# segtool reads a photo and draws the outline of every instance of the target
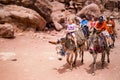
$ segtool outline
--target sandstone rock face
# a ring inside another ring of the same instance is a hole
[[[55,26],[55,28],[58,32],[59,31],[63,29],[63,26],[57,22],[55,21],[53,21]]]
[[[52,12],[52,6],[49,2],[48,0],[36,0],[35,4],[34,2],[34,7],[32,6],[29,8],[33,9],[39,13],[48,23],[52,22],[51,14]]]
[[[0,37],[7,38],[13,38],[14,36],[14,31],[13,26],[7,23],[5,24],[0,24]]]
[[[14,5],[10,5],[4,6],[4,4],[0,10],[0,23],[7,23],[5,22],[10,23],[16,25],[17,27],[22,29],[25,30],[27,28],[33,28],[39,30],[43,30],[45,28],[46,24],[46,22],[43,17],[42,17],[36,12],[30,9],[19,6]]]
[[[65,8],[64,4],[57,1],[53,1],[55,2],[51,2],[52,8],[53,13],[54,12],[58,11],[65,10]]]
[[[86,5],[90,5],[88,4],[94,3],[98,5],[100,4],[104,5],[105,3],[109,1],[110,0],[84,0],[85,4]]]
[[[0,3],[7,4],[12,3],[16,0],[0,0]]]
[[[98,5],[102,13],[103,11],[104,13],[105,9],[112,10],[114,10],[112,9],[119,7],[117,6],[118,4],[118,0],[86,0],[85,3],[85,5],[90,5],[88,4],[94,3]]]
[[[78,17],[79,15],[83,15],[83,14],[87,16],[90,16],[99,17],[100,13],[100,8],[98,7],[99,6],[93,3],[92,4],[85,6],[82,10],[77,13]]]
[[[51,2],[52,8],[53,6],[52,10],[52,14],[51,15],[55,29],[59,31],[64,27],[60,24],[61,19],[64,19],[65,17],[65,11],[61,11],[64,10],[65,10],[64,4],[61,3],[57,1],[53,1],[55,2]]]
[[[68,2],[72,0],[55,0],[60,2],[64,3],[62,2]],[[79,2],[85,2],[87,0],[74,0],[72,1]],[[90,0],[90,1],[91,1],[92,0]]]
[[[55,0],[63,3],[67,0]]]
[[[53,7],[52,10],[53,11],[51,15],[52,19],[53,20],[58,22],[62,19],[60,18],[65,18],[65,14],[64,11],[62,12],[63,11],[61,10],[65,10],[64,6],[65,5],[59,2],[55,1],[51,3],[52,7]]]
[[[53,23],[55,21],[59,23],[63,23],[61,21],[66,18],[65,12],[57,11],[58,12],[53,12],[51,16],[53,20]]]
[[[110,10],[105,10],[107,11],[104,11],[103,15],[106,17],[113,16],[115,18],[119,18],[120,17],[120,13],[118,12],[114,12],[116,11],[111,12]]]
[[[52,11],[51,9],[52,7],[49,2],[48,0],[0,0],[0,3],[5,4],[14,4],[19,6],[23,6],[34,10],[37,12],[38,12],[38,14],[42,16],[48,23],[51,22],[52,22],[51,16],[50,15]]]

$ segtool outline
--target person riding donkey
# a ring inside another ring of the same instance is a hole
[[[66,36],[70,34],[73,38],[75,42],[75,46],[77,47],[77,40],[76,36],[74,32],[76,31],[77,27],[76,23],[75,25],[75,20],[72,18],[68,18],[68,23],[65,25],[67,25]]]
[[[84,16],[83,14],[82,19],[80,23],[81,26],[83,30],[85,36],[87,39],[89,35],[88,22],[88,21],[85,15]]]
[[[103,35],[104,36],[105,36],[107,44],[109,47],[111,44],[111,39],[107,30],[107,26],[106,22],[103,17],[104,16],[100,16],[99,19],[99,20],[96,25],[95,28],[97,31],[102,33]]]
[[[113,22],[113,26],[112,29],[113,27],[114,36],[118,37],[117,36],[117,33],[115,25],[114,17],[112,16],[110,16],[110,20]]]
[[[109,39],[110,37],[108,32],[107,29],[106,20],[105,22],[103,16],[101,16],[100,15],[99,20],[96,25],[95,28],[96,30],[92,33],[94,34],[90,35],[89,40],[89,52],[92,54],[93,58],[93,75],[95,75],[96,65],[97,63],[96,62],[98,53],[101,53],[101,59],[102,65],[101,65],[103,69],[104,67],[105,61],[105,57],[107,53],[107,60],[108,64],[110,61],[109,57],[110,53],[110,49],[108,45],[109,43]]]
[[[69,34],[74,42],[75,46],[76,49],[78,47],[77,43],[77,39],[75,33],[75,32],[77,28],[77,24],[76,26],[75,21],[73,17],[69,16],[68,18],[67,16],[66,23],[66,29],[64,33],[62,34],[62,38],[58,39],[57,43],[62,42],[61,53],[62,56],[65,56],[66,54],[65,43],[70,43],[65,41],[67,40],[68,40],[68,38]],[[70,44],[71,46],[73,45],[71,44]]]
[[[110,36],[111,39],[109,40],[111,41],[110,48],[113,48],[114,46],[114,25],[115,27],[114,22],[109,18],[111,17],[107,17],[107,22],[106,20],[107,26],[107,31],[109,32]]]
[[[69,16],[67,19],[66,30],[63,35],[62,38],[61,38],[56,42],[59,43],[62,45],[61,48],[58,48],[56,49],[58,54],[60,54],[62,56],[67,56],[66,59],[67,57],[67,62],[70,63],[74,62],[73,64],[72,67],[74,65],[75,67],[77,56],[80,55],[81,55],[81,59],[82,57],[81,62],[82,64],[84,60],[83,59],[84,53],[85,41],[85,37],[83,32],[79,25],[76,24],[75,17],[73,17]],[[73,60],[74,58],[74,61]]]
[[[89,22],[90,27],[89,25],[89,31],[91,35],[94,33],[96,24],[97,22],[95,19],[94,15],[91,19],[90,24]]]

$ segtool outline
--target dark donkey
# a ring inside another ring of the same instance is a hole
[[[92,54],[93,58],[93,74],[95,74],[96,64],[97,54],[100,53],[101,53],[102,57],[101,56],[102,68],[104,68],[105,58],[106,53],[107,55],[107,62],[109,63],[110,62],[109,57],[110,53],[110,49],[107,44],[105,37],[105,35],[104,37],[102,33],[96,34],[98,33],[94,33],[94,34],[90,36],[89,41],[89,52]]]
[[[61,43],[62,47],[60,49],[60,47],[57,47],[57,51],[58,51],[58,48],[59,48],[59,52],[56,53],[58,53],[62,55],[63,51],[67,57],[66,60],[69,65],[70,65],[70,68],[72,71],[73,67],[76,67],[76,62],[78,54],[78,50],[79,52],[79,54],[82,55],[82,59],[81,62],[83,63],[84,47],[85,44],[83,43],[86,41],[82,40],[81,39],[81,43],[78,39],[77,43],[78,47],[75,46],[75,43],[71,34],[72,33],[68,33],[65,38],[60,38],[62,39],[58,40],[58,43]],[[78,34],[78,32],[76,32],[77,36],[75,37],[79,37]]]

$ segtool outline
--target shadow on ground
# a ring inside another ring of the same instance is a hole
[[[70,65],[67,63],[65,64],[59,68],[57,69],[58,68],[54,68],[54,70],[57,70],[59,74],[62,74],[66,72],[71,71],[70,69]],[[76,67],[74,67],[73,70],[76,69],[77,69],[78,66],[79,67],[83,65],[84,64],[80,62],[82,61],[78,60],[76,63]]]
[[[100,61],[96,63],[96,70],[94,71],[102,70],[106,69],[104,68],[109,69],[108,64],[109,63],[105,62],[104,67],[103,69]],[[90,63],[89,68],[84,68],[88,74],[92,74],[93,72],[93,64],[91,64]]]

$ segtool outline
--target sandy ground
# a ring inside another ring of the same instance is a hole
[[[57,55],[55,49],[56,45],[54,45],[47,42],[50,40],[57,40],[57,38],[61,36],[62,32],[42,33],[44,32],[34,33],[32,32],[16,33],[16,38],[14,39],[4,39],[0,38],[0,80],[120,80],[120,51],[119,53],[120,47],[120,26],[118,25],[117,24],[118,36],[118,37],[115,43],[115,48],[111,50],[110,59],[111,60],[110,64],[106,63],[105,64],[105,68],[103,69],[101,69],[101,64],[100,59],[101,55],[100,54],[98,55],[97,64],[96,74],[94,77],[91,72],[92,68],[92,57],[86,50],[84,57],[84,64],[81,64],[80,62],[80,58],[78,58],[77,63],[77,69],[73,69],[73,71],[71,71],[69,70],[69,66],[66,62],[65,58],[61,61],[60,62],[57,58]]]

